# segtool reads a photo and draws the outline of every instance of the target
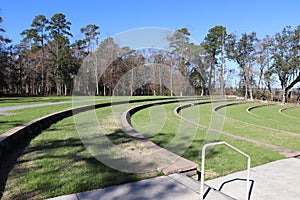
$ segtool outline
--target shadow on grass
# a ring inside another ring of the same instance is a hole
[[[0,162],[0,199],[2,198],[5,188],[9,173],[11,172],[17,162],[17,159],[23,154],[25,149],[28,144],[24,143],[23,143],[8,154],[7,154],[4,156],[2,158]]]
[[[0,163],[0,199],[6,189],[13,190],[14,194],[8,198],[4,196],[3,199],[26,199],[50,197],[67,194],[80,192],[119,184],[139,180],[143,177],[130,173],[121,172],[111,168],[101,163],[88,152],[79,137],[74,136],[64,139],[44,139],[38,138],[38,140],[28,146],[29,142],[23,144],[6,156]],[[106,136],[115,144],[122,144],[130,142],[134,139],[127,135],[120,130],[118,130]],[[7,178],[16,179],[12,182],[18,182],[26,187],[31,187],[18,191],[21,186],[7,186]],[[27,181],[33,181],[29,178],[36,178],[36,185],[32,186],[28,186]],[[144,178],[158,174],[144,174]],[[52,134],[53,129],[51,132],[46,131],[42,134]],[[126,159],[121,159],[125,166]],[[16,187],[14,188],[5,188],[7,187]],[[140,163],[133,163],[137,165]]]
[[[25,142],[12,152],[0,161],[0,173],[1,177],[0,188],[0,199],[6,189],[13,193],[8,197],[4,196],[3,199],[30,199],[55,197],[61,195],[81,192],[120,184],[139,180],[148,177],[157,176],[157,174],[136,174],[121,172],[107,166],[100,162],[89,153],[78,136],[71,131],[64,136],[60,135],[63,131],[67,130],[71,124],[68,123],[63,125],[53,127],[38,136],[35,141],[28,145],[29,141]],[[115,145],[125,144],[136,140],[119,129],[105,136]],[[199,151],[198,144],[202,144],[203,140],[197,140],[192,143],[190,148],[185,152],[184,157],[189,158],[198,159]],[[170,184],[166,184],[153,194],[153,199],[159,199],[167,196],[166,190],[170,191],[175,190],[174,185]],[[144,166],[136,160],[127,160],[123,157],[121,160],[125,166],[135,165],[138,166]],[[163,140],[163,136],[158,143],[162,147],[167,147],[168,142]],[[135,186],[130,186],[128,192],[136,192]],[[182,137],[179,146],[189,138]],[[106,159],[111,159],[108,155],[98,153]],[[15,184],[7,184],[8,178],[13,180],[9,181]],[[94,138],[90,140],[90,146],[94,143]],[[166,133],[161,133],[155,136],[162,136]],[[149,187],[156,187],[149,183]],[[148,166],[152,167],[151,162]]]
[[[11,126],[11,125],[15,126],[19,126],[23,124],[24,124],[24,122],[20,120],[4,120],[0,120],[0,124],[7,124]],[[4,115],[4,118],[3,119],[6,117]]]

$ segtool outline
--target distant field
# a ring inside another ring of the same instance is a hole
[[[10,114],[7,116],[0,116],[0,134],[1,134],[8,130],[25,123],[40,117],[56,112],[72,108],[74,106],[81,106],[98,103],[113,102],[132,99],[142,99],[145,97],[103,97],[99,96],[94,99],[94,97],[88,97],[80,96],[74,97],[76,101],[73,106],[72,99],[73,97],[67,96],[58,97],[54,96],[55,97],[22,97],[14,98],[16,97],[8,98],[0,98],[0,107],[5,107],[26,105],[35,104],[41,104],[66,101],[71,101],[68,103],[60,104],[33,108],[29,108],[17,110],[8,111],[4,112]],[[79,100],[92,100],[89,102],[76,102]],[[161,98],[160,96],[156,98]]]
[[[10,115],[4,116],[0,116],[0,134],[1,134],[8,130],[25,123],[40,117],[56,112],[72,108],[72,97],[21,97],[19,98],[0,98],[0,102],[1,102],[0,106],[3,108],[4,107],[17,106],[35,104],[42,104],[52,102],[71,101],[68,103],[54,105],[23,109],[7,111],[3,112]],[[97,98],[96,103],[101,103],[111,101],[106,98]],[[88,103],[82,103],[83,106]],[[76,103],[77,106],[81,103]],[[93,103],[95,102],[90,102]]]
[[[72,96],[46,96],[44,97],[4,97],[0,98],[0,107],[6,107],[23,105],[34,104],[38,104],[50,102],[54,102],[67,101],[72,100]]]

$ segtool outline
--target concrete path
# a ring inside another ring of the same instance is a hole
[[[62,104],[71,103],[71,101],[64,101],[60,102],[52,102],[46,103],[36,104],[32,104],[24,105],[16,106],[4,107],[0,108],[0,112],[4,112],[8,111],[17,110],[29,108],[39,107],[51,105],[55,105]]]
[[[195,200],[200,198],[199,196],[200,182],[180,174],[171,174],[173,175],[159,177],[121,185],[90,191],[53,198],[51,200],[127,200],[154,200],[158,199],[169,200]],[[275,200],[290,199],[288,200],[300,199],[300,192],[299,188],[300,182],[300,159],[294,158],[285,159],[277,161],[260,166],[252,168],[250,177],[252,181],[251,200]],[[227,195],[218,193],[214,190],[210,190],[205,200],[236,199],[245,199],[246,183],[247,182],[238,180],[246,177],[246,171],[235,173],[223,177],[208,181],[205,182],[208,185],[215,188],[219,188],[222,183],[228,182],[223,187],[221,191]],[[207,185],[205,189],[207,191]]]
[[[51,102],[36,104],[31,104],[15,106],[5,107],[0,107],[0,116],[12,115],[9,113],[5,113],[6,111],[10,111],[23,109],[39,107],[54,105],[64,104],[71,103],[75,103],[84,102],[95,101],[93,100],[69,100],[69,101]],[[112,98],[102,98],[100,99],[96,99],[97,101],[100,100],[108,100]]]
[[[251,193],[251,200],[281,200],[285,199],[294,200],[300,200],[300,158],[290,158],[288,159],[280,160],[256,167],[251,169],[250,177],[253,185]],[[228,182],[223,187],[221,191],[237,199],[245,199],[246,183],[245,181],[236,180],[239,178],[246,179],[246,171],[236,173],[232,174],[212,180],[205,182],[210,186],[218,189],[222,183]]]
[[[50,199],[53,200],[199,200],[199,182],[195,180],[185,176],[181,174],[174,174],[167,176],[163,176],[144,180],[132,183],[122,184],[124,185],[110,187],[103,189],[96,190],[69,195],[62,196]],[[232,198],[226,196],[216,192],[212,192],[206,199],[231,200]]]
[[[29,108],[40,107],[52,105],[56,105],[63,104],[72,103],[71,99],[70,101],[51,102],[36,104],[32,104],[16,106],[4,107],[0,108],[0,113],[3,112],[15,110],[17,110]],[[76,100],[73,102],[79,102],[88,101],[90,100]]]

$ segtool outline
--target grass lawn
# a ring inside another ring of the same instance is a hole
[[[1,134],[15,127],[40,117],[56,112],[67,109],[72,108],[72,103],[67,103],[69,104],[63,104],[57,105],[47,106],[32,108],[28,108],[19,110],[15,110],[6,112],[7,113],[11,113],[11,115],[5,116],[0,116],[0,125],[1,123],[0,130],[0,134]]]
[[[159,172],[151,173],[137,174],[122,172],[111,168],[98,161],[84,146],[75,126],[73,117],[69,117],[58,122],[32,140],[29,146],[25,149],[25,153],[19,158],[15,167],[9,174],[3,199],[42,199],[67,194],[80,192],[104,187],[161,175]],[[182,120],[174,116],[173,110],[180,103],[172,103],[148,108],[138,112],[132,116],[132,121],[135,128],[152,141],[159,145],[200,164],[200,151],[207,131]],[[115,121],[126,108],[147,102],[130,104],[125,106],[121,105],[96,109],[97,121],[100,125],[103,133],[112,144],[130,154],[147,151],[142,146],[122,131],[119,123]],[[209,179],[244,169],[246,168],[246,159],[224,146],[220,146],[212,149],[208,155],[206,167],[207,171],[206,177]],[[257,146],[253,144],[222,135],[218,139],[226,141],[240,149],[251,156],[253,166],[259,165],[283,158],[277,151]],[[70,103],[48,107],[19,110],[17,115],[0,117],[0,119],[9,119],[1,124],[11,123],[0,131],[16,125],[44,115],[53,112],[71,107]],[[180,114],[208,126],[213,115],[210,109],[218,103],[196,106],[183,110]],[[249,131],[253,131],[253,127],[243,124],[232,118],[226,118],[224,128],[231,131],[235,134],[249,135]],[[273,144],[273,136],[262,129],[263,133],[257,132],[250,137],[257,138],[262,134],[265,140]],[[92,115],[94,111],[88,111],[77,115],[84,118]],[[287,141],[281,140],[284,144],[290,143],[300,144],[297,140],[291,142],[289,137]],[[106,155],[107,149],[99,151],[99,156]],[[143,163],[143,160],[134,160],[138,164]],[[92,142],[100,142],[96,137]],[[146,97],[135,97],[135,99],[141,99]],[[110,152],[113,156],[117,152]],[[279,135],[275,133],[277,140]],[[85,126],[89,127],[88,122]]]
[[[300,107],[297,107],[299,108],[290,109],[283,111],[283,113],[292,117],[294,117],[300,119]]]
[[[253,139],[259,141],[270,144],[276,145],[281,147],[300,151],[300,137],[297,137],[283,133],[251,125],[250,122],[254,124],[258,121],[258,125],[268,124],[275,124],[275,121],[271,122],[266,119],[255,119],[255,117],[250,114],[246,112],[246,108],[251,106],[254,104],[243,104],[239,105],[236,105],[223,108],[225,109],[220,109],[218,112],[226,113],[226,117],[225,122],[223,128],[224,131],[247,138]],[[200,124],[208,126],[212,115],[210,111],[212,107],[212,106],[208,104],[196,106],[185,109],[185,112],[191,113],[185,117]],[[193,114],[195,109],[200,109],[200,120],[198,120]],[[281,128],[278,130],[282,130],[286,125],[286,123],[282,123],[276,122],[276,127]]]
[[[245,169],[246,165],[246,159],[226,147],[220,146],[212,149],[207,158],[206,169],[208,170],[206,178],[212,178],[220,176]],[[169,105],[164,105],[166,112],[166,119],[162,129],[154,135],[153,134],[148,138],[157,144],[170,150],[174,150],[172,146],[174,138],[184,134],[186,137],[189,133],[193,134],[195,127],[187,122],[181,121],[173,116],[173,109],[180,104],[171,104]],[[220,141],[225,141],[233,145],[251,156],[252,160],[251,165],[255,166],[270,162],[275,160],[284,158],[284,156],[279,154],[277,151],[262,147],[257,146],[251,143],[231,138],[227,136],[221,135],[219,138]],[[200,164],[201,163],[200,154],[204,139],[207,132],[206,129],[197,128],[195,137],[187,149],[183,154],[183,157],[194,161]],[[151,118],[159,117],[161,114],[155,116],[155,112],[150,113],[149,108],[140,111],[133,115],[132,119],[134,127],[140,132],[146,136],[148,135],[151,128],[145,129],[146,122],[151,123]],[[187,109],[196,109],[200,108],[200,119],[204,121],[208,124],[211,117],[211,111],[212,104],[206,104],[204,105],[192,107]],[[190,112],[190,118],[198,118],[194,114],[198,112],[192,111],[184,111],[186,117]],[[184,139],[181,141],[183,146],[185,141]]]
[[[256,108],[250,111],[252,113],[256,115],[252,115],[246,112],[246,109],[251,106],[256,105],[262,105],[258,103],[253,103],[255,104],[247,104],[231,106],[226,107],[226,116],[235,119],[245,122],[256,124],[262,126],[276,129],[295,133],[300,133],[300,127],[299,120],[294,119],[290,119],[281,115],[278,111],[281,108],[287,107],[285,105],[271,106],[262,107]]]
[[[122,172],[108,167],[100,162],[89,153],[83,144],[76,130],[73,117],[69,117],[51,126],[48,130],[42,132],[41,134],[31,141],[30,145],[26,148],[25,153],[19,159],[16,166],[9,175],[3,199],[42,199],[67,194],[75,193],[104,187],[142,179],[151,176],[156,176],[160,174],[134,174]],[[108,133],[110,141],[118,145],[123,145],[126,143],[133,142],[131,138],[119,131],[117,136],[115,130],[120,129],[117,127],[109,126],[107,122],[111,120],[111,108],[102,108],[97,110],[97,114],[100,122]],[[83,115],[88,114],[86,111]]]
[[[285,105],[282,105],[268,106],[256,108],[249,111],[259,118],[267,120],[271,122],[278,122],[282,123],[298,125],[299,120],[287,117],[283,115],[279,111],[280,109],[285,108],[291,106],[289,104]],[[298,111],[299,113],[299,110]]]
[[[35,119],[49,114],[67,109],[69,109],[73,107],[89,105],[95,103],[103,103],[112,101],[109,97],[96,97],[96,101],[84,102],[75,102],[73,106],[72,103],[60,104],[56,105],[46,106],[16,110],[4,112],[12,115],[4,116],[0,116],[0,134],[13,128]],[[3,107],[15,106],[19,105],[38,104],[50,102],[71,101],[73,97],[67,96],[67,97],[63,96],[61,97],[29,97],[7,98],[0,98],[0,102],[1,102],[0,106]],[[113,101],[113,102],[131,99],[132,100],[140,99],[144,99],[145,97],[113,97]],[[80,96],[73,99],[80,100],[93,100],[93,97],[80,97]]]
[[[8,130],[25,123],[40,117],[56,112],[72,108],[72,103],[64,103],[66,104],[61,104],[31,108],[16,110],[6,111],[5,113],[10,114],[5,116],[0,116],[0,134],[1,134]],[[18,97],[0,98],[0,107],[5,107],[25,105],[34,104],[41,104],[50,102],[71,101],[73,97],[69,96],[51,97]],[[97,97],[95,102],[81,102],[83,103],[78,102],[74,103],[75,106],[86,105],[94,103],[103,103],[111,100],[106,97]],[[75,96],[76,100],[84,99],[91,99],[91,97],[87,98],[88,97],[76,97]]]
[[[144,179],[149,177],[161,175],[160,172],[140,174],[136,174],[123,172],[113,169],[103,164],[94,157],[84,146],[75,126],[73,117],[69,117],[56,123],[32,140],[29,146],[25,149],[25,153],[19,158],[15,167],[9,174],[3,199],[42,199],[67,194],[75,193],[133,181]],[[128,106],[114,106],[113,110],[109,107],[100,108],[96,110],[96,115],[104,133],[114,145],[122,149],[127,149],[132,152],[142,150],[134,139],[126,135],[120,128],[119,124],[114,122],[112,112],[117,112],[123,110]],[[78,114],[78,116],[85,117],[91,115],[93,111],[88,111]],[[131,107],[137,104],[130,104]],[[25,109],[24,112],[30,109]]]
[[[72,100],[72,96],[39,96],[37,97],[4,97],[0,98],[0,107],[6,107],[23,105],[34,104],[38,104],[50,102],[54,102],[67,101]]]

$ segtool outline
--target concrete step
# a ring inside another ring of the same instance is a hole
[[[192,178],[186,176],[182,174],[176,173],[174,174],[169,175],[169,177],[193,191],[200,195],[200,182]],[[204,183],[204,188],[205,200],[233,200],[235,199],[231,197],[209,186],[205,184]]]

